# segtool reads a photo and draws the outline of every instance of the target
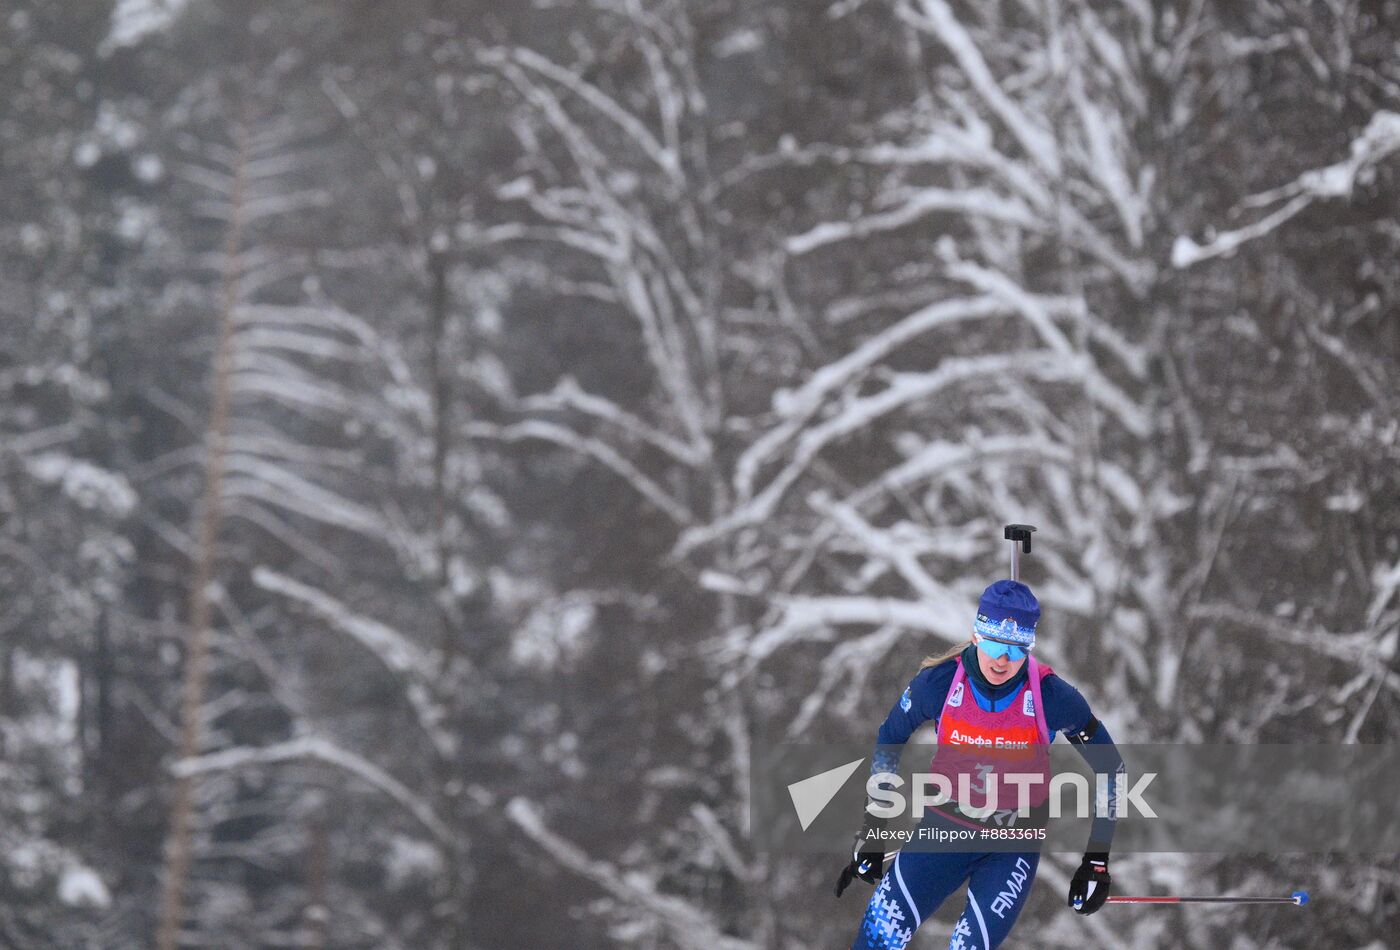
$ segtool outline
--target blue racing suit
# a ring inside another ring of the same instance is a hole
[[[919,925],[965,882],[967,886],[966,902],[951,937],[948,950],[992,950],[1006,939],[1028,896],[1040,858],[1039,851],[972,853],[905,850],[894,856],[870,901],[851,950],[903,950]],[[941,716],[957,666],[954,659],[919,671],[880,727],[872,772],[894,772],[899,754],[887,747],[904,745],[919,726]],[[1084,697],[1072,686],[1051,672],[1041,683],[1046,721],[1052,733],[1063,732],[1098,772],[1110,772],[1110,782],[1115,782],[1120,762],[1108,731],[1094,718]],[[1008,683],[992,688],[980,675],[974,648],[970,646],[962,657],[972,694],[981,708],[995,713],[1015,700],[1025,677],[1025,669]],[[1107,852],[1112,839],[1113,818],[1095,818],[1087,851]],[[921,824],[955,827],[944,814],[930,809]],[[1091,754],[1086,746],[1109,746]]]

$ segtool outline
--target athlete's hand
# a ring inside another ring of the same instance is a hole
[[[1068,906],[1078,913],[1086,916],[1092,914],[1102,907],[1109,895],[1111,883],[1111,877],[1108,870],[1108,853],[1091,852],[1085,854],[1080,866],[1072,878],[1068,895]]]
[[[886,826],[886,820],[865,812],[862,830],[855,840],[852,859],[840,874],[835,889],[835,895],[839,897],[854,879],[858,878],[868,883],[877,884],[883,875],[885,853],[878,837],[872,838],[872,832],[877,832]]]
[[[872,884],[878,883],[882,877],[885,854],[882,850],[875,851],[857,851],[847,866],[843,868],[837,882],[834,893],[839,898],[852,881],[857,878]]]

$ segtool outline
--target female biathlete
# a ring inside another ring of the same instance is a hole
[[[1043,757],[1055,732],[1063,732],[1098,773],[1107,772],[1114,783],[1121,763],[1107,729],[1094,717],[1081,693],[1030,656],[1041,608],[1029,588],[1017,580],[999,580],[982,594],[970,643],[925,661],[879,730],[873,773],[895,771],[898,749],[924,721],[936,721],[939,749],[955,755],[975,752],[971,747],[1030,747]],[[1028,896],[1040,856],[1038,851],[961,852],[902,850],[884,867],[885,850],[871,834],[884,823],[867,811],[856,852],[835,886],[838,898],[854,877],[877,885],[851,950],[903,950],[917,928],[958,888],[967,882],[966,904],[951,937],[950,950],[992,950],[1006,939]],[[1079,914],[1092,914],[1102,906],[1109,893],[1108,855],[1113,827],[1111,816],[1094,819],[1089,845],[1069,888],[1068,905]],[[993,819],[1005,824],[1005,811],[979,819],[953,801],[927,809],[920,828],[968,829],[989,828]]]

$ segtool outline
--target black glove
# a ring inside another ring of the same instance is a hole
[[[1102,907],[1110,894],[1111,878],[1108,869],[1108,852],[1090,852],[1085,854],[1081,864],[1071,880],[1068,896],[1068,906],[1078,913],[1086,916],[1092,914]]]
[[[884,849],[878,838],[873,840],[869,837],[871,830],[882,830],[885,826],[885,820],[866,813],[864,828],[856,838],[853,856],[848,865],[842,869],[834,890],[835,896],[840,897],[853,879],[858,878],[868,883],[877,884],[882,877],[885,857]]]

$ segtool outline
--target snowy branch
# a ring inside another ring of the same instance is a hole
[[[253,572],[253,581],[262,589],[285,596],[301,604],[330,625],[356,640],[401,681],[406,695],[416,714],[418,721],[437,751],[445,758],[450,758],[456,751],[456,739],[444,722],[444,711],[432,696],[435,658],[411,642],[402,634],[379,621],[355,612],[331,595],[266,567],[258,567]]]
[[[1013,380],[1032,379],[1047,382],[1070,382],[1084,379],[1087,361],[1081,356],[1073,359],[1040,350],[1017,353],[1005,352],[947,359],[936,369],[927,373],[905,373],[892,376],[883,391],[847,401],[840,411],[802,433],[782,470],[753,498],[711,524],[688,528],[678,541],[675,550],[677,557],[732,531],[768,518],[784,495],[827,445],[867,426],[899,408],[927,399],[945,388],[972,380]],[[1135,435],[1144,435],[1151,430],[1147,413],[1111,388],[1095,386],[1090,379],[1087,387],[1090,397],[1116,414],[1125,427]]]
[[[1400,149],[1400,113],[1380,111],[1374,114],[1363,132],[1351,144],[1349,158],[1332,165],[1304,172],[1289,185],[1245,200],[1245,204],[1269,203],[1284,197],[1290,198],[1286,204],[1253,224],[1220,234],[1203,246],[1184,235],[1178,236],[1172,248],[1172,265],[1180,270],[1205,260],[1232,253],[1243,244],[1268,234],[1319,199],[1349,197],[1360,176]]]
[[[703,450],[686,444],[649,424],[611,401],[583,390],[573,376],[562,378],[550,393],[526,398],[519,403],[522,409],[570,408],[607,422],[643,442],[653,445],[687,467],[697,468],[704,464],[706,457]]]
[[[1088,145],[1088,161],[1083,163],[1086,172],[1098,183],[1113,205],[1124,227],[1130,245],[1134,250],[1142,249],[1149,202],[1133,185],[1126,166],[1127,141],[1119,116],[1102,109],[1086,94],[1081,75],[1077,71],[1072,74],[1070,84],[1071,97]]]
[[[1024,204],[985,188],[969,188],[954,190],[930,187],[914,191],[898,206],[888,211],[873,214],[847,222],[829,222],[820,224],[801,234],[790,237],[785,243],[786,252],[794,256],[800,256],[839,241],[863,238],[904,227],[931,214],[943,212],[980,216],[995,222],[1033,229],[1042,225]]]
[[[1191,609],[1188,616],[1193,620],[1205,620],[1228,623],[1248,629],[1270,640],[1307,650],[1351,666],[1364,666],[1389,663],[1393,658],[1396,647],[1396,637],[1389,637],[1385,650],[1379,650],[1375,630],[1365,630],[1349,633],[1338,633],[1325,630],[1305,629],[1290,625],[1278,618],[1227,604],[1203,603]],[[1389,669],[1382,669],[1384,686],[1400,696],[1400,675]]]
[[[611,446],[597,439],[585,436],[563,426],[540,420],[527,420],[522,422],[504,426],[477,424],[469,427],[468,434],[480,438],[493,438],[507,441],[536,440],[553,443],[598,461],[618,475],[658,509],[680,525],[690,524],[694,517],[684,505],[665,491],[660,485],[643,473]]]
[[[786,729],[787,741],[800,741],[807,736],[811,723],[824,711],[839,716],[844,712],[848,715],[854,710],[842,710],[839,703],[832,710],[832,694],[845,678],[850,679],[846,694],[854,698],[859,695],[861,685],[871,670],[880,668],[883,659],[897,646],[907,642],[908,631],[898,624],[889,624],[863,636],[843,640],[835,645],[823,660],[816,684],[807,688],[798,712]]]
[[[931,577],[919,561],[915,553],[891,532],[877,528],[867,522],[852,505],[832,500],[825,492],[813,492],[807,502],[816,512],[829,519],[845,533],[860,543],[871,556],[889,563],[921,598],[933,600],[946,595],[945,588]]]
[[[398,803],[439,840],[445,847],[456,848],[458,839],[427,802],[383,770],[363,758],[319,737],[302,737],[273,745],[260,747],[241,746],[177,762],[172,767],[172,772],[179,778],[296,761],[310,760],[333,766],[366,783]]]
[[[911,340],[937,327],[963,320],[982,318],[1004,312],[1004,306],[987,297],[942,301],[919,310],[866,340],[843,357],[813,372],[801,386],[791,391],[781,390],[773,397],[774,409],[785,420],[766,433],[744,452],[736,466],[735,487],[741,497],[750,497],[760,466],[801,430],[802,425],[817,412],[826,398]]]
[[[968,596],[959,596],[946,591],[936,597],[913,600],[867,596],[816,596],[774,597],[773,601],[780,611],[779,620],[750,638],[727,646],[726,654],[737,653],[746,669],[750,671],[776,652],[795,642],[805,639],[830,640],[836,627],[850,625],[877,627],[893,625],[905,631],[918,631],[931,634],[951,645],[970,639],[970,629],[967,619]]]
[[[632,114],[596,86],[534,51],[524,47],[516,47],[508,51],[499,49],[484,50],[481,54],[482,61],[488,65],[498,63],[502,57],[508,57],[520,65],[552,80],[567,88],[618,127],[666,174],[679,183],[681,174],[677,156],[674,151],[662,145],[650,131]]]
[[[923,15],[908,14],[915,24],[934,33],[953,54],[970,82],[992,111],[998,116],[1036,164],[1053,179],[1061,176],[1061,162],[1051,134],[1027,115],[1006,95],[974,41],[944,0],[919,0]]]
[[[296,474],[283,466],[246,452],[230,450],[226,463],[228,475],[225,490],[228,496],[250,498],[284,511],[373,538],[381,537],[384,532],[383,520],[378,514],[359,504]]]
[[[586,878],[637,912],[644,913],[666,929],[673,945],[683,950],[757,950],[757,944],[724,934],[714,921],[693,905],[677,897],[661,893],[647,876],[638,872],[626,872],[604,861],[593,859],[572,842],[556,834],[547,827],[537,807],[525,798],[514,798],[505,807],[505,816],[542,849],[549,859]]]

